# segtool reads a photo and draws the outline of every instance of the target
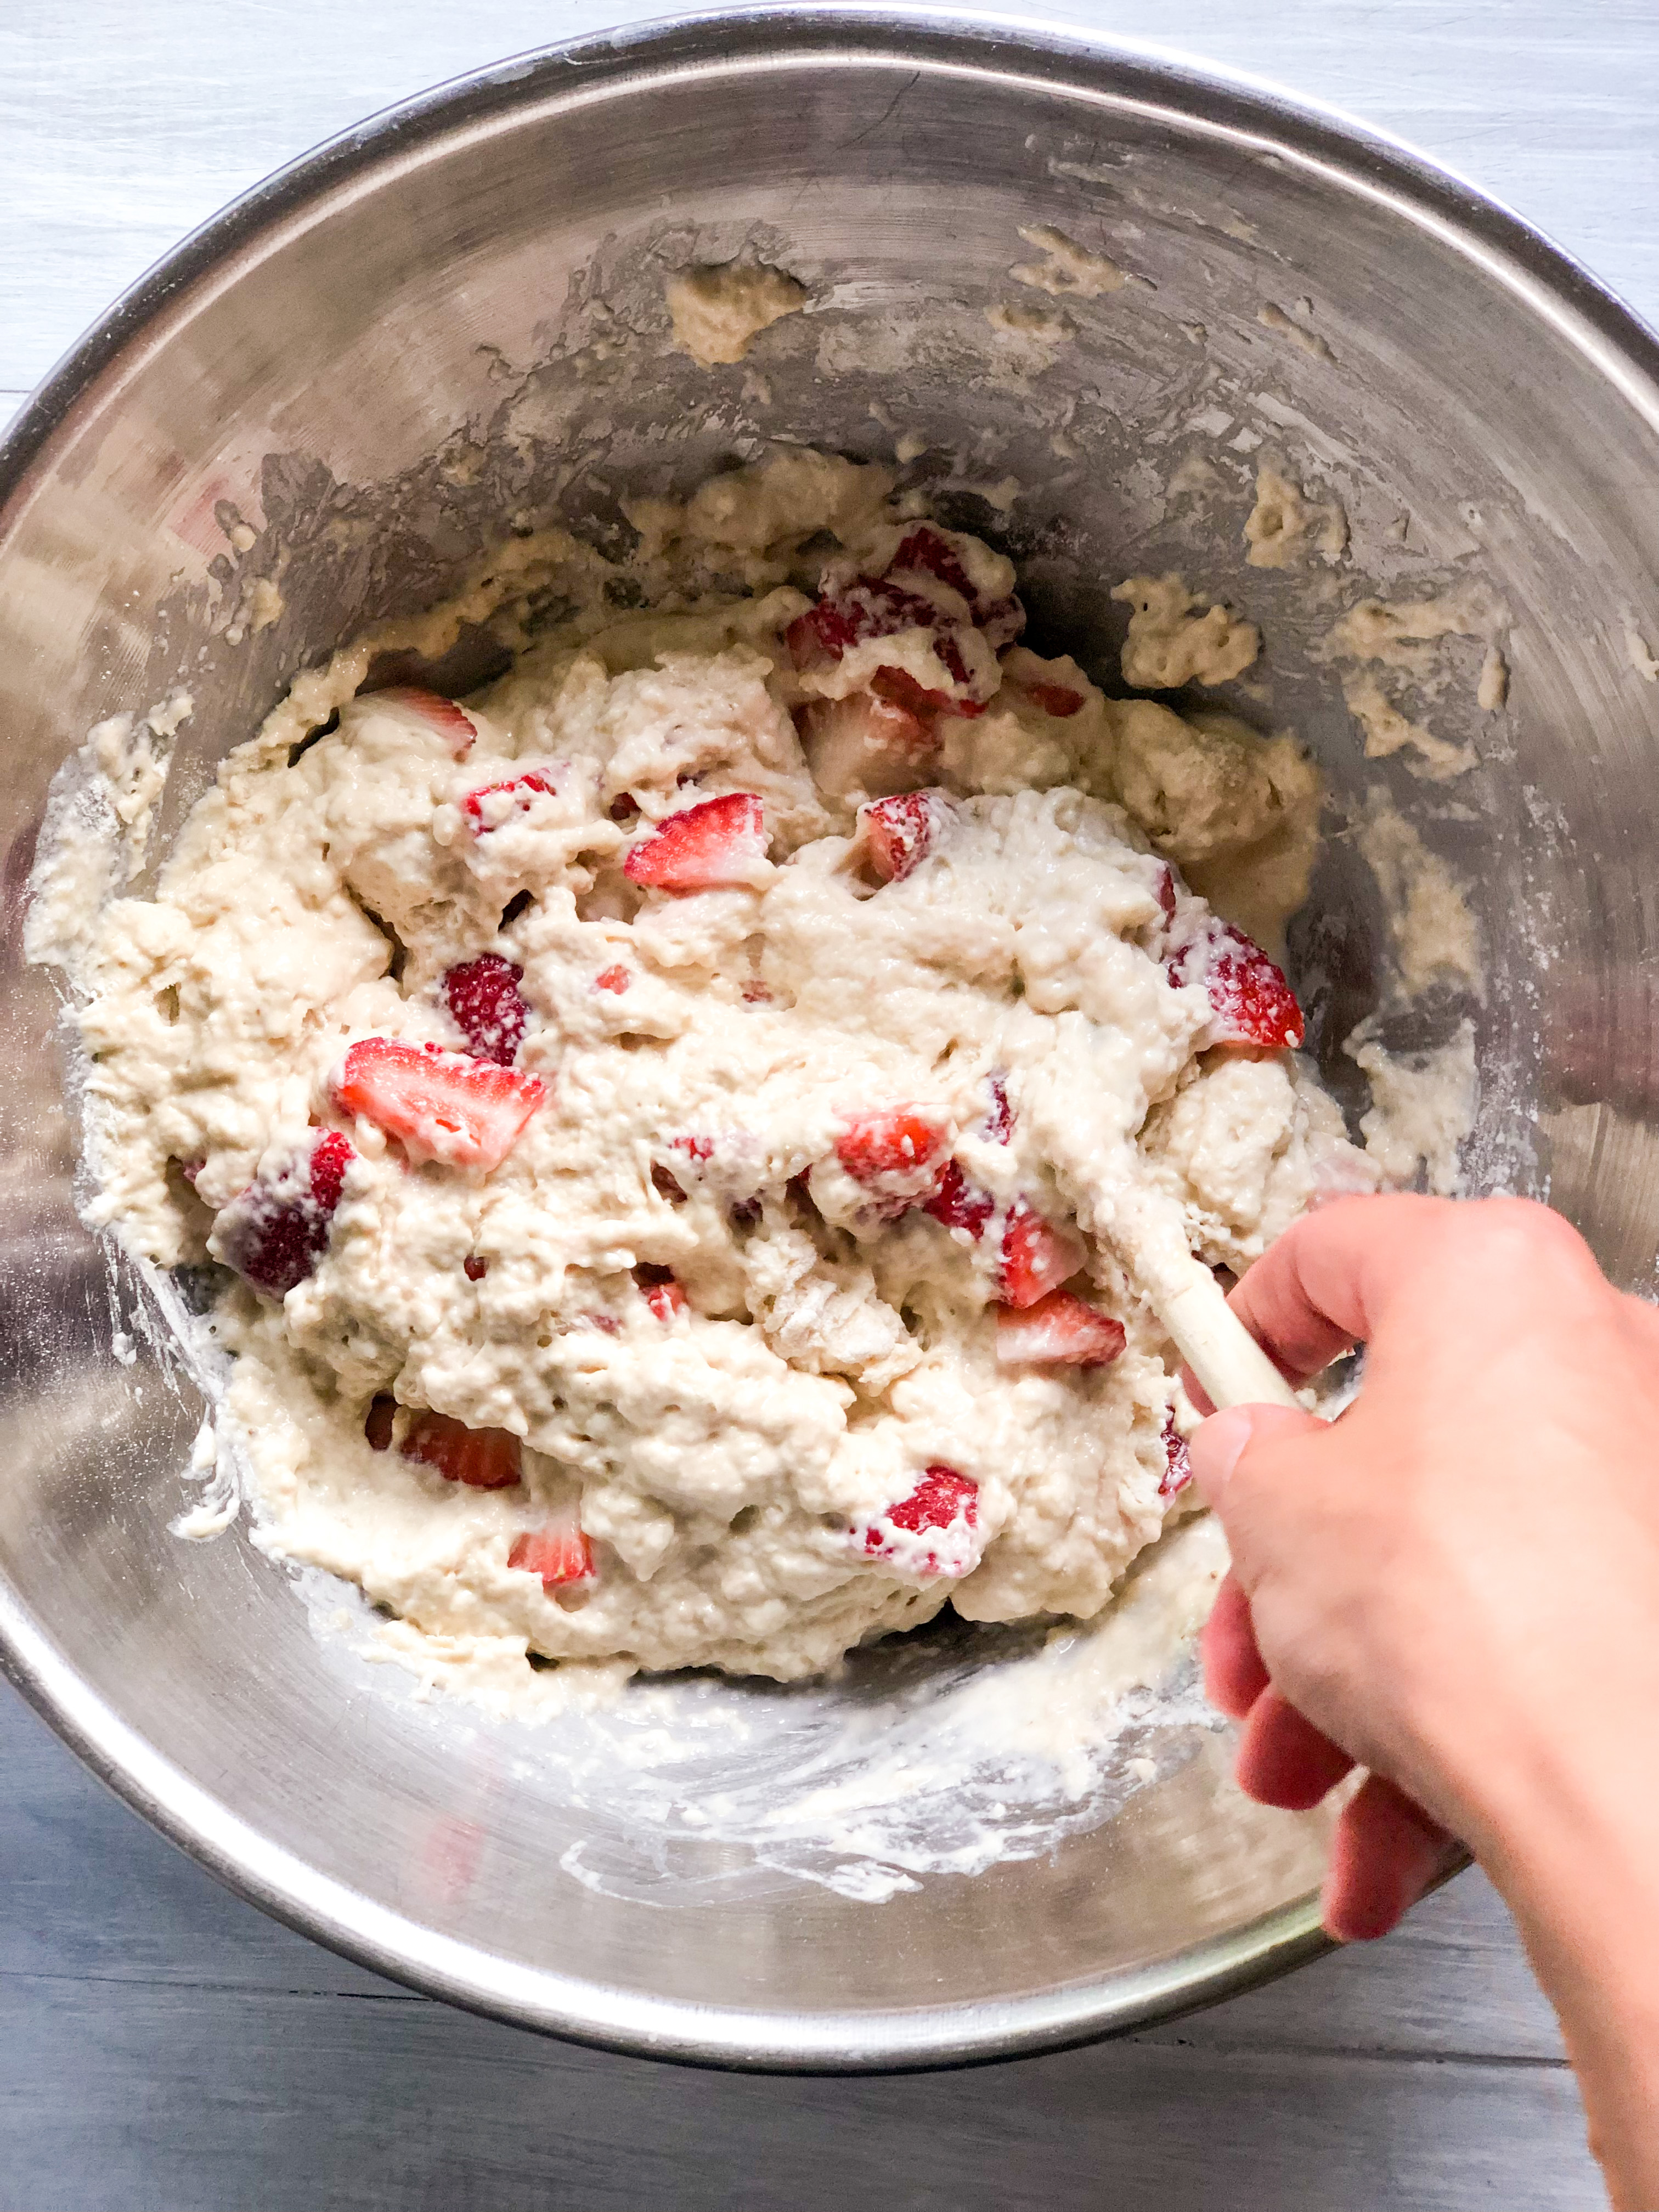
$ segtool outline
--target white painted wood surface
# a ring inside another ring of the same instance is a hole
[[[1269,1990],[1124,2044],[964,2074],[862,2081],[775,2081],[697,2074],[564,2048],[431,2004],[334,1959],[231,1898],[103,1792],[9,1692],[0,1695],[0,2211],[317,2207],[594,2212],[835,2212],[866,2202],[914,2212],[1064,2212],[1105,2204],[1226,2212],[1587,2205],[1598,2192],[1557,2034],[1498,1902],[1477,1875],[1454,1883],[1384,1944],[1328,1960]],[[176,238],[270,169],[374,109],[493,58],[665,7],[582,0],[8,0],[0,12],[0,416],[4,415],[109,301]],[[1166,0],[1155,12],[1122,0],[1057,0],[1049,18],[1145,38],[1278,80],[1406,137],[1516,207],[1659,322],[1659,0]]]

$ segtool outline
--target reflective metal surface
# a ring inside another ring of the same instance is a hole
[[[1625,1283],[1650,1281],[1659,1229],[1659,1074],[1652,977],[1659,859],[1659,703],[1626,630],[1659,646],[1659,352],[1621,309],[1509,216],[1363,133],[1174,64],[1011,27],[852,10],[685,23],[511,64],[368,125],[276,179],[191,241],[109,316],[24,412],[0,460],[0,697],[8,745],[0,1243],[9,1468],[0,1497],[0,1632],[12,1676],[104,1777],[184,1845],[268,1909],[386,1972],[512,2020],[630,2049],[738,2064],[857,2068],[965,2059],[1082,2039],[1218,1996],[1313,1954],[1319,1829],[1242,1805],[1213,1735],[1111,1814],[975,1875],[929,1875],[872,1904],[685,1836],[645,1850],[600,1789],[575,1797],[526,1733],[420,1704],[340,1657],[281,1572],[237,1535],[188,1546],[167,1533],[201,1409],[188,1385],[117,1331],[135,1296],[76,1219],[51,979],[21,965],[21,900],[51,775],[101,717],[191,690],[161,837],[291,676],[375,617],[428,604],[508,514],[613,534],[628,490],[690,486],[713,464],[781,436],[887,458],[898,426],[949,512],[1007,544],[1030,579],[1039,639],[1078,639],[1107,667],[1115,633],[1104,583],[1179,566],[1263,622],[1273,686],[1259,719],[1291,722],[1316,745],[1341,809],[1383,787],[1471,884],[1488,955],[1484,1001],[1433,994],[1395,1021],[1396,1042],[1431,1042],[1474,1013],[1484,1085],[1474,1178],[1551,1194]],[[1362,757],[1303,577],[1244,566],[1237,482],[1183,504],[1165,492],[1188,451],[1240,455],[1274,447],[1339,492],[1353,530],[1351,576],[1480,575],[1510,609],[1511,708],[1481,718],[1461,679],[1436,706],[1437,731],[1477,743],[1484,765],[1450,787]],[[1370,878],[1338,834],[1291,949],[1327,1072],[1361,1103],[1340,1038],[1392,988],[1387,939]],[[747,252],[783,263],[811,289],[813,307],[763,336],[745,368],[703,372],[666,348],[664,273]],[[1041,224],[1114,257],[1140,281],[1062,307],[1075,335],[1036,350],[989,322],[988,307],[1042,299],[1008,278]],[[1304,346],[1259,318],[1269,305],[1320,338]]]

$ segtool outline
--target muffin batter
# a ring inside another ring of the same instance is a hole
[[[566,1657],[798,1677],[951,1602],[971,1619],[1096,1613],[1179,1499],[1185,1419],[1164,1333],[1110,1252],[1079,1229],[1093,1164],[1129,1154],[1146,1189],[1176,1201],[1202,1258],[1241,1269],[1320,1191],[1375,1180],[1303,1065],[1299,1010],[1266,950],[1305,891],[1320,789],[1292,743],[1100,693],[1073,662],[1027,651],[1012,565],[977,539],[938,527],[878,469],[797,453],[631,513],[641,543],[625,566],[559,540],[519,547],[423,634],[432,651],[485,617],[516,647],[511,672],[459,702],[408,686],[364,691],[368,645],[306,678],[191,811],[152,900],[113,901],[82,963],[92,1141],[106,1219],[160,1265],[210,1257],[232,1270],[216,1324],[238,1358],[226,1407],[251,1465],[259,1541],[342,1575],[427,1637]],[[563,612],[538,629],[546,576],[557,573]]]

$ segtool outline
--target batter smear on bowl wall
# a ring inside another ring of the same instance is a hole
[[[1185,1404],[1164,1332],[1112,1256],[1076,1219],[1091,1164],[1133,1146],[1136,1176],[1181,1206],[1195,1253],[1238,1271],[1319,1194],[1376,1180],[1303,1060],[1303,1017],[1277,961],[1283,921],[1306,894],[1321,788],[1300,749],[1215,714],[1105,697],[1073,660],[1029,651],[1013,566],[978,538],[945,528],[881,470],[799,451],[629,512],[640,544],[619,563],[555,533],[511,543],[447,609],[358,643],[306,676],[192,810],[149,899],[118,898],[87,923],[75,960],[100,1212],[143,1257],[225,1268],[214,1327],[237,1358],[218,1422],[242,1449],[260,1543],[350,1579],[436,1650],[799,1678],[950,1604],[975,1620],[1098,1613],[1135,1557],[1186,1504]],[[510,672],[462,700],[372,683],[379,652],[441,652],[481,621],[513,648]]]

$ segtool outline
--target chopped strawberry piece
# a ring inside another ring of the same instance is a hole
[[[1166,864],[1160,870],[1157,891],[1159,904],[1165,919],[1166,926],[1174,924],[1176,915],[1177,894],[1174,870]]]
[[[623,823],[637,817],[641,811],[638,803],[629,793],[623,792],[612,799],[608,809],[610,818],[616,823]]]
[[[976,605],[976,592],[954,549],[940,533],[924,525],[909,533],[901,544],[887,569],[887,574],[906,570],[930,574],[961,596],[972,610]]]
[[[1080,711],[1085,704],[1085,695],[1068,686],[1038,682],[1025,684],[1020,687],[1043,712],[1055,718],[1069,718]]]
[[[1014,1115],[1007,1096],[1005,1079],[1000,1073],[993,1073],[988,1079],[987,1086],[990,1103],[981,1128],[981,1133],[986,1140],[1006,1145],[1010,1141],[1014,1126]]]
[[[494,1170],[506,1157],[548,1093],[541,1079],[457,1054],[442,1054],[393,1039],[374,1036],[350,1046],[332,1081],[332,1098],[342,1111],[363,1116],[400,1140],[412,1159]]]
[[[474,1430],[444,1414],[427,1410],[417,1414],[406,1431],[400,1449],[402,1455],[433,1468],[446,1480],[476,1489],[492,1490],[513,1486],[521,1480],[521,1449],[519,1437],[500,1429]]]
[[[633,1271],[635,1279],[640,1287],[648,1306],[657,1319],[665,1324],[671,1322],[676,1315],[686,1310],[687,1300],[684,1290],[669,1268],[648,1263],[640,1263]]]
[[[959,1515],[973,1526],[977,1521],[977,1484],[946,1465],[930,1465],[909,1496],[890,1508],[886,1516],[895,1526],[914,1531],[949,1526]]]
[[[872,689],[880,698],[914,714],[947,713],[967,718],[975,718],[986,712],[986,702],[975,702],[940,689],[924,686],[907,671],[898,668],[878,668],[871,678]],[[936,641],[936,649],[957,681],[966,681],[966,672],[958,653],[945,638]]]
[[[476,836],[489,835],[514,817],[530,814],[538,796],[555,796],[556,786],[544,772],[528,772],[522,775],[484,786],[465,794],[461,805]]]
[[[591,1542],[581,1528],[574,1509],[532,1531],[522,1532],[514,1539],[507,1555],[507,1568],[538,1575],[547,1592],[592,1579],[596,1573]]]
[[[514,1063],[526,1031],[530,1010],[518,988],[524,969],[497,955],[485,954],[447,970],[441,985],[447,1007],[475,1057],[508,1067]]]
[[[939,749],[933,732],[908,708],[862,690],[839,700],[813,699],[798,710],[798,726],[815,781],[830,795],[842,798],[859,790],[869,796],[902,791],[923,779]]]
[[[396,1409],[395,1397],[383,1393],[375,1395],[370,1404],[364,1424],[365,1436],[371,1448],[377,1452],[384,1452],[389,1449],[393,1438]]]
[[[1184,1489],[1192,1480],[1192,1471],[1188,1444],[1176,1428],[1172,1413],[1166,1413],[1162,1434],[1165,1452],[1166,1466],[1159,1483],[1158,1494],[1164,1498],[1172,1497]]]
[[[441,734],[459,759],[471,749],[477,736],[477,725],[456,701],[417,686],[390,686],[369,695],[377,705],[396,705],[413,713]]]
[[[874,872],[886,882],[903,880],[929,854],[949,824],[951,816],[951,802],[942,792],[927,790],[890,796],[859,808],[859,827]]]
[[[977,592],[954,548],[940,532],[924,525],[906,537],[889,566],[887,574],[908,570],[932,574],[967,601],[975,625],[984,631],[994,650],[1001,651],[1015,641],[1025,628],[1025,611],[1018,599],[1011,595],[997,600],[987,600]]]
[[[949,1126],[936,1117],[906,1107],[861,1115],[854,1121],[837,1141],[836,1152],[842,1166],[858,1182],[870,1183],[887,1176],[903,1175],[930,1164],[948,1140]]]
[[[996,1358],[1001,1364],[1060,1364],[1097,1368],[1111,1363],[1124,1351],[1127,1337],[1122,1323],[1066,1291],[1055,1289],[1021,1311],[1004,1307],[997,1316]]]
[[[931,1194],[923,1201],[924,1210],[948,1228],[964,1230],[975,1241],[980,1239],[996,1209],[994,1196],[968,1178],[955,1159],[945,1162]]]
[[[623,963],[616,963],[604,970],[595,979],[594,988],[619,995],[626,992],[631,986],[632,976],[629,969]]]
[[[469,1280],[475,1282],[483,1279],[488,1272],[488,1261],[482,1256],[468,1255],[463,1261],[464,1273]]]
[[[1017,1310],[1029,1308],[1079,1270],[1087,1255],[1078,1240],[1036,1212],[1024,1199],[1018,1199],[1009,1209],[1003,1234],[999,1279],[1001,1298]]]
[[[753,884],[767,855],[763,801],[752,793],[735,793],[707,800],[668,817],[629,849],[623,872],[634,882],[672,891]]]
[[[218,1212],[212,1235],[212,1250],[256,1290],[278,1299],[313,1273],[327,1249],[332,1218],[341,1198],[345,1172],[356,1155],[348,1139],[337,1131],[324,1131],[301,1146],[277,1170],[251,1183]]]
[[[848,648],[872,639],[892,635],[911,629],[933,629],[939,622],[939,611],[931,600],[882,578],[858,577],[847,586],[826,592],[789,626],[784,635],[796,668],[800,670],[842,658]]]
[[[672,1148],[684,1153],[696,1163],[703,1164],[713,1157],[715,1149],[714,1138],[704,1135],[690,1135],[682,1134],[671,1139]]]
[[[1282,971],[1251,939],[1229,924],[1212,916],[1205,931],[1176,951],[1166,967],[1172,985],[1202,984],[1209,997],[1212,1015],[1206,1042],[1212,1045],[1238,1046],[1272,1050],[1300,1047],[1305,1028],[1301,1010]]]
[[[896,1559],[916,1573],[960,1575],[975,1563],[972,1534],[978,1522],[978,1484],[945,1464],[929,1465],[909,1494],[893,1504],[865,1530],[863,1547],[867,1556]],[[913,1540],[933,1531],[947,1540],[936,1545],[917,1545]]]

